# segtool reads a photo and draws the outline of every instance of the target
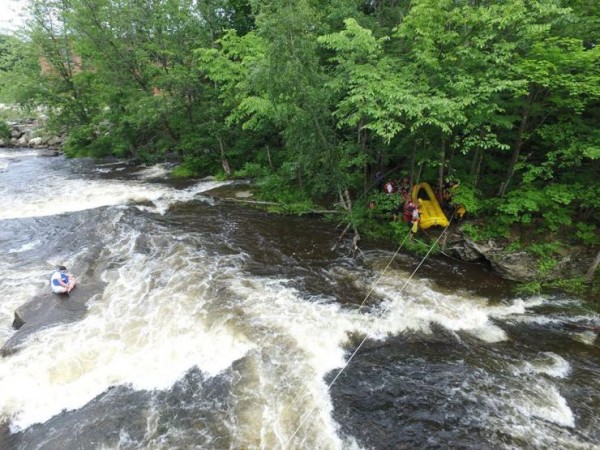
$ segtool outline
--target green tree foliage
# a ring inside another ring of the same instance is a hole
[[[40,102],[46,89],[40,79],[40,68],[38,58],[39,54],[31,43],[24,37],[16,35],[0,35],[0,101],[20,105],[26,108],[31,107]]]
[[[471,219],[485,219],[488,229],[481,235],[539,232],[540,237],[564,235],[575,241],[597,246],[600,217],[600,187],[597,180],[600,167],[600,5],[582,0],[414,0],[410,2],[347,0],[204,0],[122,0],[31,0],[32,19],[26,37],[0,36],[0,96],[23,105],[48,107],[55,127],[69,130],[68,153],[133,157],[146,161],[174,160],[181,164],[178,174],[222,174],[254,177],[265,199],[305,205],[317,202],[343,205],[349,212],[346,218],[358,227],[384,228],[390,219],[389,205],[372,191],[373,174],[378,170],[395,179],[403,175],[441,187],[449,177],[461,182],[454,199],[466,206]],[[376,198],[382,205],[378,212],[366,207],[368,198]]]
[[[268,191],[288,197],[292,194],[299,197],[324,196],[344,187],[344,178],[335,159],[336,148],[327,95],[323,87],[327,79],[320,64],[317,45],[318,28],[322,27],[317,10],[307,1],[293,2],[257,3],[256,30],[241,36],[234,32],[227,33],[218,43],[219,49],[204,49],[199,51],[199,65],[219,87],[221,98],[229,110],[227,116],[229,124],[239,124],[245,129],[263,136],[265,141],[274,141],[267,136],[277,136],[269,154],[269,178],[279,187]]]
[[[21,44],[17,37],[9,35],[0,34],[0,72],[5,73],[14,69],[17,64],[19,60],[19,54],[15,51]]]

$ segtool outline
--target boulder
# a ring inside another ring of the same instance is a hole
[[[538,258],[525,252],[515,252],[507,253],[497,252],[495,253],[489,253],[485,254],[485,258],[489,260],[494,271],[502,277],[510,280],[523,282],[534,281],[545,281],[540,272]]]
[[[5,418],[0,421],[0,448],[5,449],[11,448],[12,443],[10,441],[10,423],[8,419],[9,418]]]
[[[250,191],[240,191],[235,193],[235,197],[237,198],[246,199],[251,198],[253,197],[253,193]]]
[[[66,134],[60,135],[50,135],[34,136],[45,132],[45,127],[47,120],[41,116],[39,120],[33,119],[26,119],[16,122],[6,122],[9,126],[11,130],[10,135],[10,140],[6,139],[1,142],[0,146],[22,147],[39,148],[47,146],[55,148],[61,147],[66,138]]]
[[[444,252],[464,261],[472,262],[480,260],[483,258],[482,253],[473,242],[466,238],[460,229],[450,229],[444,245]]]
[[[39,147],[43,145],[44,145],[44,139],[41,137],[34,137],[36,138],[32,138],[28,143],[29,146],[32,147]]]
[[[78,286],[69,294],[56,294],[48,292],[37,295],[15,310],[13,326],[17,331],[0,349],[0,356],[6,357],[18,351],[25,343],[28,337],[41,329],[80,320],[84,317],[87,311],[86,303],[93,294],[99,291],[99,285]]]
[[[36,155],[42,157],[52,157],[60,155],[60,151],[56,149],[48,148],[37,149]]]
[[[568,253],[556,256],[551,267],[542,267],[543,259],[533,254],[523,251],[507,251],[503,245],[493,240],[477,243],[469,239],[458,230],[452,230],[447,239],[444,252],[464,261],[487,260],[493,271],[504,279],[520,282],[538,281],[543,282],[559,279],[579,277],[583,276],[593,260],[593,256],[588,249],[573,249]]]
[[[58,146],[62,145],[63,140],[61,137],[57,136],[54,136],[50,138],[47,143],[48,146]]]
[[[32,139],[34,135],[35,128],[33,124],[29,124],[24,127],[23,128],[23,136],[25,136],[28,141]]]

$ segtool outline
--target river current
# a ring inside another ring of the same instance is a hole
[[[479,264],[464,264],[441,257],[422,259],[366,242],[355,259],[344,246],[334,247],[341,232],[333,223],[310,217],[284,217],[216,199],[209,192],[228,183],[204,180],[182,184],[170,182],[163,166],[143,167],[123,163],[43,157],[30,149],[0,149],[0,347],[16,333],[12,326],[15,310],[48,289],[48,279],[55,266],[65,264],[80,281],[68,302],[82,301],[86,311],[80,319],[38,328],[15,353],[0,358],[0,449],[400,449],[435,448],[512,449],[600,449],[600,350],[596,341],[600,319],[580,299],[564,296],[518,297],[510,283],[500,280]]]

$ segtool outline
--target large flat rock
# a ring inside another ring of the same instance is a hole
[[[87,311],[86,302],[96,293],[100,291],[100,285],[79,285],[69,294],[56,294],[48,292],[37,295],[16,310],[13,325],[18,331],[0,348],[0,356],[7,356],[19,350],[24,344],[28,336],[41,329],[80,320],[84,317]]]

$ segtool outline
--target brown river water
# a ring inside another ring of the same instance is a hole
[[[78,277],[79,285],[65,302],[79,302],[86,307],[80,318],[39,328],[29,335],[17,351],[0,359],[0,449],[546,449],[600,449],[600,350],[596,341],[600,318],[582,300],[564,295],[524,297],[515,294],[514,285],[495,276],[482,265],[461,263],[442,257],[419,258],[378,243],[362,242],[362,254],[353,259],[346,244],[333,249],[342,229],[320,218],[279,216],[216,198],[210,194],[228,183],[204,180],[182,184],[169,182],[165,166],[142,167],[115,162],[38,157],[35,151],[0,149],[0,192],[4,201],[0,213],[0,346],[16,335],[12,325],[15,309],[48,289],[48,279],[55,266],[63,263]]]

